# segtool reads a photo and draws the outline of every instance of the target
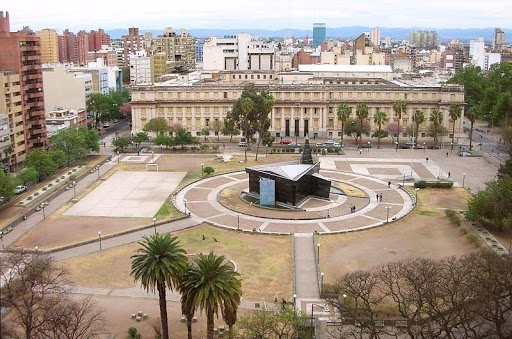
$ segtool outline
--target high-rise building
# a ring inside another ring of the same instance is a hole
[[[26,158],[26,146],[23,120],[24,122],[20,78],[19,74],[12,72],[6,72],[0,71],[0,112],[5,114],[4,118],[0,113],[0,120],[4,120],[0,124],[5,127],[5,118],[7,118],[7,131],[0,127],[0,160],[2,169],[6,170],[15,171],[24,165]]]
[[[124,55],[123,64],[125,66],[129,66],[130,63],[129,56],[143,49],[143,40],[142,35],[139,34],[139,28],[133,27],[129,28],[129,35],[122,35],[123,51],[123,57]]]
[[[7,71],[11,71],[20,75],[20,93],[22,100],[22,111],[25,140],[27,152],[34,148],[42,148],[47,146],[47,137],[45,119],[44,102],[43,81],[41,63],[41,50],[40,39],[27,27],[20,31],[16,32],[10,32],[10,23],[8,13],[0,12],[0,69]]]
[[[59,65],[45,66],[43,72],[45,107],[46,112],[61,108],[80,110],[86,108],[86,96],[92,92],[92,74],[77,72],[70,72],[64,65],[60,64]]]
[[[313,43],[311,47],[316,48],[321,45],[324,40],[326,40],[326,24],[324,23],[313,23]]]
[[[435,31],[414,30],[410,32],[409,43],[415,47],[421,49],[434,49],[438,46],[437,37],[437,32]]]
[[[493,40],[493,44],[492,46],[494,51],[501,52],[503,51],[503,47],[505,43],[505,32],[500,28],[495,28],[494,33]]]
[[[371,31],[370,35],[370,39],[373,44],[373,45],[378,47],[380,44],[381,38],[381,34],[380,29],[376,28],[373,28]]]
[[[53,29],[42,29],[44,30],[37,31],[36,34],[40,39],[41,47],[41,63],[55,63],[59,62],[58,36],[57,32]]]
[[[88,51],[90,52],[94,52],[98,51],[102,49],[102,46],[106,46],[110,45],[110,36],[106,33],[105,33],[103,29],[99,29],[98,31],[92,30],[88,33]]]
[[[157,82],[159,77],[165,74],[166,74],[167,70],[166,66],[167,64],[167,55],[164,53],[156,53],[151,56],[151,68],[152,82]]]
[[[172,69],[177,67],[184,68],[188,70],[195,68],[195,39],[189,35],[189,34],[185,29],[181,29],[181,34],[178,35],[171,27],[166,27],[163,35],[156,38],[155,41],[154,49],[156,53],[166,53],[168,66]]]
[[[469,57],[470,61],[472,65],[477,66],[484,70],[485,54],[485,46],[484,39],[480,37],[474,40],[470,40]]]
[[[81,65],[86,65],[87,63],[87,58],[89,50],[89,41],[88,34],[83,30],[82,30],[77,33],[76,40],[76,47],[75,45],[77,58],[76,62]]]
[[[72,32],[67,29],[63,30],[63,34],[58,36],[58,50],[59,62],[66,63],[77,62],[78,58],[77,56],[76,43],[76,35]]]

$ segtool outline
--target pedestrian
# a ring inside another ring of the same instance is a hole
[[[451,176],[451,172],[449,170],[448,174],[448,178],[452,177]]]
[[[446,152],[446,157],[450,156],[449,155],[449,152]]]
[[[350,207],[350,212],[353,213],[354,206],[352,204]]]
[[[429,160],[429,159],[427,156],[426,161],[427,164]]]
[[[329,208],[327,211],[327,218],[330,218],[331,217]]]
[[[223,149],[225,149],[225,143],[223,143]]]
[[[382,202],[383,196],[383,195],[381,192],[379,197],[381,202]]]
[[[362,149],[359,149],[359,154],[362,155]]]
[[[376,200],[378,203],[379,199],[379,195],[377,192],[376,196]]]
[[[388,181],[388,188],[392,187],[391,186],[391,181]]]
[[[353,212],[351,213],[355,213],[356,209],[356,207],[354,204],[353,208]]]

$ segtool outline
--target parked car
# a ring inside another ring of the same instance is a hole
[[[280,142],[280,144],[285,145],[290,145],[288,144],[292,143],[292,141],[287,139],[282,139]]]
[[[19,185],[14,189],[14,192],[15,194],[19,194],[25,191],[26,191],[27,187],[28,186],[23,185]]]
[[[332,140],[327,140],[325,143],[326,146],[330,146],[334,144],[335,142]]]
[[[322,143],[316,143],[315,146],[317,147],[321,147],[325,145]]]
[[[0,204],[2,204],[6,202],[7,200],[7,198],[3,196],[0,196]]]
[[[337,142],[336,142],[332,144],[332,147],[337,148],[341,148],[341,144]]]
[[[107,122],[103,124],[103,128],[107,128],[110,127],[110,123]]]
[[[238,146],[243,147],[247,146],[246,145],[246,142],[244,141],[240,141],[238,144]]]
[[[287,145],[290,147],[300,147],[301,145],[301,144],[294,142],[292,142]]]

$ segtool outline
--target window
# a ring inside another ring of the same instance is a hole
[[[227,99],[228,98],[228,94],[229,93],[225,92],[223,94],[224,99]]]
[[[211,119],[207,118],[205,120],[205,126],[208,127],[209,125],[210,120]]]

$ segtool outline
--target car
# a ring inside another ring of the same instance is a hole
[[[341,148],[341,144],[337,142],[336,142],[332,144],[332,147],[337,148]]]
[[[26,191],[27,187],[28,186],[23,185],[19,185],[14,189],[14,192],[15,194],[19,194],[25,191]]]
[[[287,139],[282,139],[280,142],[280,144],[285,145],[290,145],[288,144],[292,143],[292,141]]]
[[[292,142],[287,145],[290,147],[299,147],[302,145],[295,142]]]
[[[238,144],[238,146],[243,147],[247,146],[246,145],[246,142],[244,141],[240,141]]]
[[[103,128],[109,128],[110,127],[110,123],[106,122],[108,123],[104,123],[103,126]]]
[[[322,143],[316,143],[315,146],[317,147],[321,147],[325,145]]]
[[[0,196],[0,204],[2,204],[6,202],[7,200],[7,198],[3,196]]]
[[[334,144],[335,142],[332,140],[327,140],[325,143],[325,145],[330,146]]]
[[[467,157],[471,157],[472,155],[473,154],[469,151],[463,150],[465,151],[460,151],[458,152],[458,156]]]

